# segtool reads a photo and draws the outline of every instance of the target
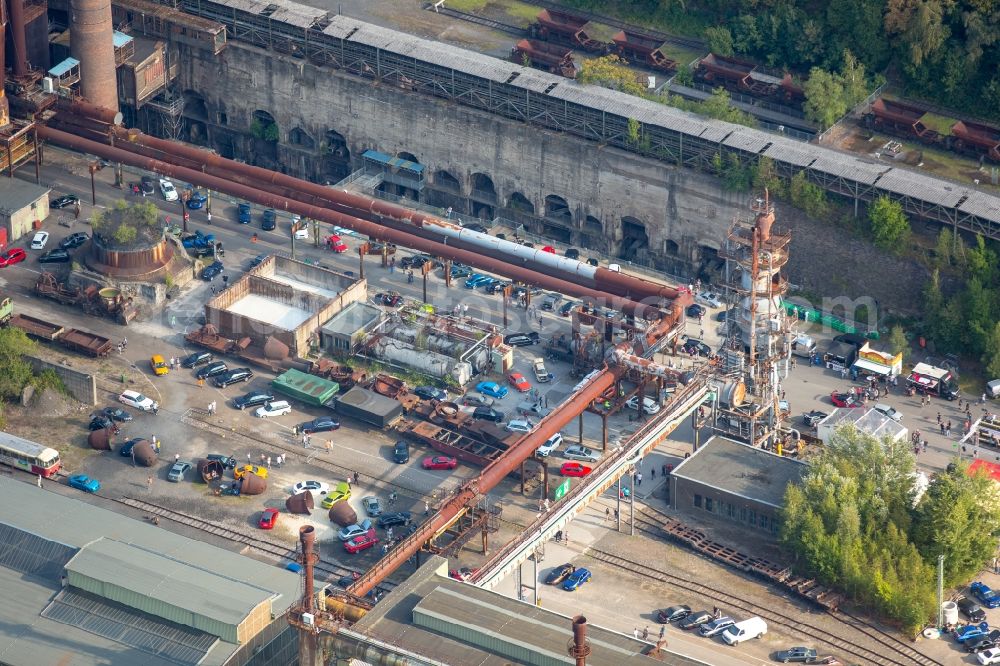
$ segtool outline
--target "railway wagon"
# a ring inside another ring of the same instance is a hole
[[[65,329],[60,325],[26,315],[20,314],[14,314],[8,321],[10,325],[20,329],[31,337],[52,342],[56,341]]]
[[[968,121],[959,121],[953,125],[951,131],[955,138],[953,144],[955,150],[972,154],[985,156],[995,162],[1000,162],[1000,129],[992,126]]]
[[[533,37],[550,41],[556,41],[596,53],[605,53],[608,49],[608,44],[592,35],[593,29],[588,20],[565,12],[549,9],[542,9],[536,17],[536,21],[529,29],[529,34]]]
[[[57,474],[61,466],[61,461],[58,451],[42,445],[16,436],[6,432],[0,431],[0,463],[37,475],[48,478]]]
[[[679,63],[666,55],[663,50],[664,44],[662,40],[631,32],[623,29],[613,37],[613,41],[620,55],[628,61],[640,61],[652,68],[667,72],[677,71]]]
[[[804,101],[804,90],[801,82],[789,73],[778,76],[765,72],[754,62],[747,60],[710,53],[699,61],[694,73],[696,80],[711,85],[721,85],[729,90],[760,98],[771,98],[775,100],[800,104]]]
[[[108,355],[112,346],[112,342],[109,338],[85,331],[77,329],[69,329],[60,335],[57,340],[60,344],[68,349],[93,357],[103,357]]]
[[[519,64],[533,66],[569,78],[575,78],[577,73],[571,50],[563,46],[531,39],[521,39],[511,48],[510,61]]]

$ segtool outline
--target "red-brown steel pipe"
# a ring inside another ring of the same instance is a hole
[[[465,250],[415,236],[407,232],[390,228],[326,209],[279,197],[205,173],[147,157],[48,127],[40,126],[38,130],[39,138],[114,161],[133,165],[158,173],[171,176],[217,191],[228,193],[266,206],[280,208],[309,218],[352,229],[357,232],[459,262],[514,279],[577,297],[610,302],[610,306],[636,316],[654,318],[664,316],[674,319],[679,316],[676,311],[662,313],[652,305],[625,299],[610,298],[608,293],[549,276],[541,276],[535,271]]]
[[[345,214],[358,215],[377,222],[384,218],[403,223],[410,227],[421,228],[425,222],[436,224],[452,224],[445,220],[401,206],[355,193],[338,190],[266,169],[229,160],[213,153],[174,142],[145,135],[137,130],[118,127],[113,130],[117,139],[160,150],[166,160],[179,156],[199,161],[216,172],[225,171],[300,193],[305,193],[329,203]],[[604,268],[597,268],[595,275],[595,287],[622,296],[638,299],[649,298],[681,299],[680,308],[689,303],[685,300],[691,298],[679,289]],[[555,271],[544,271],[551,276],[559,277]]]
[[[9,0],[11,29],[13,52],[12,72],[14,76],[19,77],[25,76],[28,72],[26,41],[26,28],[25,24],[23,0]]]
[[[571,397],[567,403],[544,418],[532,432],[524,436],[509,449],[485,468],[477,478],[463,485],[458,494],[446,500],[438,512],[418,527],[415,532],[398,545],[349,587],[348,591],[358,596],[363,596],[420,550],[421,546],[435,534],[449,525],[480,495],[490,492],[510,473],[518,469],[522,461],[531,456],[538,447],[572,421],[617,381],[619,374],[613,370],[605,369]]]
[[[66,111],[74,115],[82,115],[109,125],[120,125],[123,121],[123,114],[119,111],[109,109],[97,106],[81,99],[75,99],[64,97],[57,97],[57,107],[59,110]]]

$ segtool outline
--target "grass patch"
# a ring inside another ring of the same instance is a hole
[[[595,22],[588,22],[584,27],[585,34],[591,38],[604,43],[611,43],[613,38],[620,30],[616,28],[603,24]]]
[[[503,7],[506,14],[512,18],[517,20],[518,24],[526,26],[534,22],[537,16],[540,11],[539,7],[515,0],[511,0],[499,3]]]
[[[929,128],[937,132],[943,136],[950,136],[952,133],[951,128],[956,123],[955,119],[928,112],[921,117],[920,122]]]
[[[487,4],[489,0],[446,0],[445,6],[450,9],[466,12],[475,12],[484,8]]]

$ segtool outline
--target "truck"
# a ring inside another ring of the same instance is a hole
[[[956,378],[950,370],[923,363],[917,363],[907,378],[907,386],[922,394],[933,395],[952,401],[959,397],[959,388]]]
[[[552,378],[552,376],[547,369],[543,357],[535,357],[532,362],[533,369],[536,379],[540,383],[544,383],[549,382]]]

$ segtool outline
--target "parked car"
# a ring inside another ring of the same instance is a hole
[[[396,307],[402,304],[403,298],[398,292],[389,292],[387,293],[378,293],[373,297],[374,303],[388,307]]]
[[[83,474],[78,474],[69,476],[68,483],[71,487],[90,493],[97,493],[100,489],[100,482]]]
[[[573,301],[568,301],[561,306],[558,311],[559,315],[565,317],[569,317],[572,310],[579,304]]]
[[[711,347],[700,340],[689,338],[682,343],[682,350],[689,355],[697,355],[701,357],[707,357],[711,355]]]
[[[365,533],[372,529],[372,521],[367,518],[358,523],[344,527],[338,531],[337,536],[340,541],[348,541],[348,540]]]
[[[540,335],[536,332],[532,332],[528,333],[518,333],[506,335],[504,338],[504,343],[510,346],[518,347],[523,346],[528,346],[540,343]]]
[[[170,469],[167,475],[167,479],[172,482],[179,482],[183,480],[186,472],[192,467],[192,463],[185,461],[176,461]]]
[[[704,291],[695,296],[696,301],[703,304],[708,307],[715,308],[722,306],[723,299],[721,295],[713,292]]]
[[[161,194],[166,201],[171,202],[178,200],[178,194],[173,184],[168,179],[159,179],[159,187]]]
[[[702,636],[709,637],[717,635],[736,623],[734,619],[728,616],[724,616],[708,622],[699,627],[699,632]]]
[[[751,618],[737,622],[724,630],[721,635],[724,642],[729,645],[735,645],[748,640],[760,638],[767,633],[767,624],[761,617],[753,617]]]
[[[571,445],[564,451],[563,456],[568,459],[582,461],[597,462],[601,457],[599,453],[581,445]]]
[[[713,318],[715,321],[722,322],[734,320],[736,318],[737,310],[736,308],[730,308],[730,309],[721,311],[715,314]]]
[[[208,281],[212,281],[217,276],[221,274],[224,270],[222,262],[217,260],[203,269],[201,273],[201,279]]]
[[[494,405],[494,399],[478,393],[468,393],[462,398],[463,405],[476,407],[479,406],[490,407]]]
[[[480,569],[476,569],[468,567],[461,567],[457,569],[451,569],[449,572],[449,577],[459,581],[466,582],[470,581],[475,574]]]
[[[379,527],[384,528],[409,524],[412,519],[412,515],[410,512],[403,511],[399,512],[384,513],[379,516],[378,523]]]
[[[153,354],[150,359],[150,365],[154,375],[159,376],[168,374],[170,369],[162,355],[158,354]]]
[[[241,410],[244,410],[249,407],[254,407],[262,405],[274,400],[274,396],[269,393],[262,391],[250,391],[245,394],[234,399],[233,402],[234,407]]]
[[[350,500],[352,492],[350,484],[346,480],[336,484],[326,495],[321,504],[322,508],[328,509],[333,507],[337,502]]]
[[[504,429],[509,432],[522,433],[528,433],[534,428],[534,424],[527,420],[519,419],[508,421]]]
[[[89,240],[89,236],[83,232],[75,232],[65,237],[59,244],[60,248],[67,250],[77,248],[83,245]]]
[[[990,609],[997,608],[1000,604],[1000,597],[986,585],[980,581],[975,581],[970,586],[970,591],[983,605]]]
[[[135,445],[142,441],[145,439],[141,437],[137,437],[129,440],[123,443],[119,450],[119,454],[124,457],[132,456]]]
[[[153,177],[149,176],[142,176],[139,183],[139,187],[140,191],[143,196],[153,195],[155,192],[155,181]]]
[[[419,269],[426,263],[430,262],[432,267],[437,265],[433,258],[425,254],[420,254],[401,258],[399,264],[402,269]]]
[[[698,303],[693,303],[686,308],[686,312],[687,316],[695,318],[703,317],[706,313],[706,308]]]
[[[100,411],[103,416],[117,422],[129,422],[133,420],[133,416],[122,408],[118,407],[107,407]]]
[[[834,406],[840,408],[857,408],[862,406],[861,402],[857,400],[853,394],[834,391],[830,396],[831,401]]]
[[[986,636],[990,633],[988,622],[983,622],[978,624],[968,624],[954,630],[954,636],[957,642],[964,643],[971,640],[974,641]]]
[[[26,251],[20,248],[10,248],[0,256],[0,267],[7,267],[21,262],[26,259]]]
[[[194,190],[190,195],[187,203],[187,207],[192,210],[197,210],[203,208],[206,204],[209,197],[199,190]]]
[[[775,657],[777,661],[784,663],[813,663],[819,654],[815,648],[803,647],[794,647],[778,652]]]
[[[827,417],[828,413],[817,410],[812,410],[802,415],[802,419],[804,424],[809,427],[814,427],[821,421]]]
[[[987,634],[977,639],[971,639],[964,642],[965,650],[971,653],[977,653],[986,650],[1000,647],[1000,629],[993,629]]]
[[[452,265],[450,271],[452,280],[472,275],[472,269],[464,264],[457,263]]]
[[[411,391],[419,397],[426,400],[436,400],[443,401],[448,399],[448,395],[446,391],[436,387],[425,385],[416,387]]]
[[[346,244],[341,238],[340,236],[334,234],[327,237],[326,242],[326,247],[331,251],[338,254],[347,252],[348,248]]]
[[[568,562],[553,569],[546,577],[543,584],[554,585],[562,583],[565,579],[575,572],[576,567]]]
[[[486,407],[480,406],[474,408],[472,415],[473,419],[482,420],[489,420],[498,423],[504,420],[505,416],[504,412],[499,411],[491,407]]]
[[[883,403],[877,403],[871,408],[897,422],[901,421],[903,417],[902,413],[901,413],[890,405]]]
[[[658,611],[656,618],[657,622],[665,624],[682,620],[691,614],[691,608],[686,605],[676,605]]]
[[[38,257],[38,262],[43,264],[54,263],[66,263],[70,262],[72,258],[69,252],[65,249],[57,248],[45,252]]]
[[[395,443],[393,451],[393,460],[398,464],[404,464],[409,462],[410,456],[408,443],[401,440]]]
[[[144,411],[149,411],[156,412],[158,409],[158,403],[151,399],[136,391],[127,390],[118,396],[119,401],[128,406]]]
[[[380,542],[376,535],[374,530],[369,530],[368,532],[354,537],[344,542],[344,547],[346,552],[353,554],[374,546]]]
[[[578,462],[567,462],[562,465],[560,469],[561,475],[565,477],[584,477],[588,475],[592,472],[592,468],[584,465]]]
[[[295,495],[305,491],[309,491],[314,494],[326,494],[329,490],[330,486],[327,483],[315,480],[307,480],[298,482],[292,486],[291,494]]]
[[[265,231],[273,231],[276,227],[276,210],[268,208],[263,211],[261,229]]]
[[[570,247],[564,251],[564,256],[570,259],[575,260],[579,260],[580,256],[580,252],[578,249]]]
[[[465,280],[465,287],[469,289],[474,289],[494,281],[491,277],[481,274],[475,273]]]
[[[977,654],[977,660],[982,666],[987,666],[995,664],[1000,664],[1000,649],[995,648],[982,651]]]
[[[265,479],[268,477],[268,471],[266,468],[251,464],[246,464],[233,469],[234,479],[241,479],[248,474],[252,474]]]
[[[506,287],[511,286],[511,282],[501,281],[494,281],[485,285],[484,286],[484,292],[491,295],[500,294]]]
[[[507,375],[508,382],[518,390],[518,391],[523,393],[531,390],[531,385],[521,373],[517,372],[512,372]]]
[[[252,221],[250,204],[246,203],[240,203],[237,208],[238,218],[238,223],[243,224],[248,224]]]
[[[457,459],[449,456],[430,456],[423,459],[422,464],[423,469],[428,470],[452,470],[456,468],[457,464]]]
[[[279,510],[275,508],[265,508],[262,512],[258,522],[258,527],[261,529],[269,530],[274,528],[279,514]]]
[[[563,295],[556,292],[550,292],[542,299],[541,308],[543,310],[552,311],[564,299]]]
[[[714,615],[707,611],[696,611],[688,615],[683,619],[679,621],[677,626],[682,629],[687,630],[694,629],[712,620]]]
[[[66,194],[51,200],[50,203],[50,208],[55,209],[60,209],[75,205],[80,201],[78,196],[71,194]]]
[[[187,356],[181,360],[181,366],[185,368],[192,368],[202,364],[212,361],[213,357],[212,353],[205,351],[197,351]]]
[[[591,571],[582,567],[577,569],[567,577],[562,586],[565,591],[574,591],[592,579],[592,575]]]
[[[362,505],[368,516],[373,517],[379,516],[382,512],[381,506],[378,498],[374,496],[367,496],[361,499]]]
[[[659,412],[661,408],[657,402],[651,398],[647,397],[643,397],[643,404],[642,409],[647,414],[655,414]],[[639,404],[639,395],[634,395],[626,401],[626,406],[633,410],[638,410]]]
[[[252,258],[249,262],[247,270],[250,270],[258,266],[264,262],[270,255],[266,253],[261,253]]]
[[[539,457],[547,457],[561,445],[563,441],[563,435],[560,433],[555,433],[535,450],[535,455]]]
[[[244,367],[225,371],[226,372],[216,376],[213,381],[214,385],[219,388],[224,388],[235,383],[242,382],[247,382],[251,380],[254,375],[253,371],[249,368]]]
[[[198,379],[205,379],[222,374],[229,370],[227,365],[224,361],[218,360],[212,362],[197,370],[195,374]]]
[[[291,405],[287,401],[281,400],[269,402],[262,406],[257,408],[255,415],[260,418],[265,418],[285,415],[291,413],[292,409]]]
[[[230,456],[226,456],[221,454],[209,454],[206,456],[206,460],[219,462],[223,467],[225,469],[235,469],[238,463],[236,459]]]
[[[115,430],[117,427],[112,419],[100,414],[99,414],[92,417],[88,425],[88,430],[92,432],[93,431],[105,429],[110,429]]]
[[[986,614],[983,608],[970,599],[963,596],[956,601],[959,611],[969,619],[972,623],[979,623],[987,620]]]
[[[200,230],[196,230],[194,234],[185,235],[182,239],[182,246],[187,249],[200,248],[210,248],[214,246],[216,242],[215,234],[205,234]]]
[[[329,416],[322,416],[298,425],[295,432],[303,434],[310,434],[320,432],[327,432],[339,429],[340,425],[339,421]]]
[[[487,396],[499,399],[506,397],[510,391],[505,387],[500,385],[496,382],[486,381],[488,382],[479,382],[476,386],[476,390],[480,393]]]

